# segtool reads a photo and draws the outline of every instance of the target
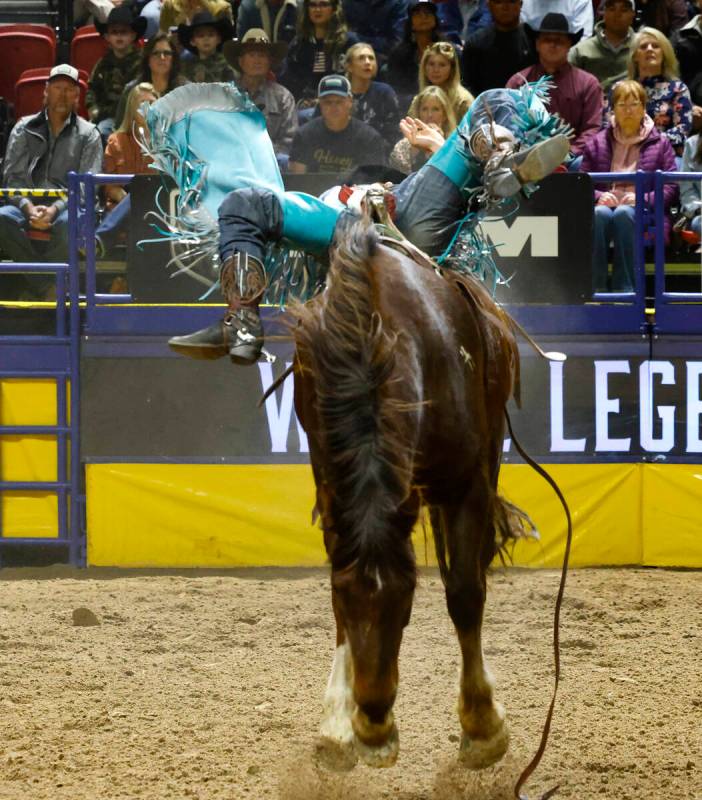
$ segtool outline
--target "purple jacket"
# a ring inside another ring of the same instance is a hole
[[[658,170],[673,172],[677,170],[675,154],[669,140],[654,127],[641,145],[637,169],[647,172]],[[582,152],[581,172],[611,172],[613,144],[612,124],[585,141]],[[678,195],[678,184],[669,184],[664,185],[664,205],[668,210]],[[608,188],[607,183],[597,183],[595,187],[595,200]],[[645,193],[645,200],[648,207],[653,208],[654,191]],[[671,222],[667,215],[665,221],[665,235],[667,240],[670,232]]]

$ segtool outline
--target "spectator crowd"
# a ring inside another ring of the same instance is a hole
[[[546,76],[552,83],[550,107],[573,129],[566,170],[627,172],[639,168],[700,169],[702,158],[702,0],[231,0],[74,0],[75,23],[94,24],[106,43],[106,53],[94,64],[88,78],[84,118],[76,113],[81,78],[76,68],[63,63],[53,68],[46,83],[45,107],[15,122],[3,160],[3,187],[65,189],[69,170],[149,172],[133,134],[141,122],[139,107],[188,82],[234,81],[263,113],[281,170],[292,174],[326,172],[344,175],[361,166],[390,167],[402,174],[418,169],[441,145],[483,90],[500,87],[515,88]],[[41,236],[32,235],[52,228],[56,235],[46,257],[65,258],[65,200],[37,201],[21,196],[0,207],[0,245],[6,257],[28,259]],[[629,184],[595,190],[596,252],[605,256],[608,242],[615,241],[615,289],[631,289],[630,235],[635,197]],[[101,229],[100,248],[110,248],[129,210],[128,187],[113,187],[106,197],[108,215]],[[691,230],[699,231],[700,196],[697,187],[684,185],[681,208]],[[607,289],[607,277],[599,264],[595,289]],[[666,197],[667,207],[674,201],[673,190]]]

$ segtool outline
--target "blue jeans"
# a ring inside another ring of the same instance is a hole
[[[0,208],[0,247],[10,261],[22,263],[64,262],[68,260],[68,213],[66,209],[57,216],[50,230],[50,240],[38,244],[25,235],[29,225],[23,212],[15,206],[9,205]],[[26,294],[33,299],[42,299],[48,290],[55,286],[55,278],[51,275],[33,274],[31,275],[12,275],[2,276],[2,293],[5,298],[15,299]]]
[[[105,217],[96,230],[96,235],[100,240],[105,250],[110,250],[115,244],[119,235],[126,227],[129,218],[131,207],[131,200],[128,193]]]
[[[45,249],[36,248],[34,242],[26,236],[26,232],[29,227],[26,217],[20,209],[12,205],[7,205],[0,208],[0,246],[10,260],[16,262],[60,262],[67,261],[68,255],[68,213],[67,209],[57,215],[50,230],[50,239]]]
[[[593,291],[607,291],[608,246],[613,243],[612,291],[630,292],[634,290],[634,226],[635,210],[633,206],[623,205],[612,208],[598,204],[594,209],[593,276]]]
[[[691,219],[689,225],[690,229],[699,235],[702,234],[702,218],[699,214]]]
[[[445,250],[455,232],[457,224],[465,212],[465,203],[458,188],[444,173],[430,165],[424,165],[419,171],[411,174],[392,190],[396,201],[396,224],[399,229],[412,243],[432,256],[438,256]],[[437,203],[437,198],[442,198],[443,203]]]

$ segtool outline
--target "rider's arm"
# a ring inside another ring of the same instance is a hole
[[[303,174],[307,172],[307,166],[302,163],[293,161],[289,161],[288,166],[288,172],[295,174]]]

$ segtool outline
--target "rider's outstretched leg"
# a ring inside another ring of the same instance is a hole
[[[223,319],[206,328],[185,336],[175,336],[168,341],[170,348],[181,354],[198,359],[215,359],[229,355],[234,363],[244,365],[255,363],[260,356],[263,344],[263,329],[260,317],[259,306],[267,284],[262,257],[266,242],[280,238],[282,227],[282,212],[278,198],[270,191],[250,188],[231,191],[219,208],[220,248],[221,267],[220,272],[220,286],[228,305]]]
[[[472,154],[483,163],[483,183],[487,197],[493,201],[513,196],[526,184],[538,182],[555,170],[567,157],[569,150],[569,140],[565,135],[559,134],[526,148],[519,149],[519,144],[513,132],[504,126],[493,122],[479,125],[470,134],[469,147]]]

